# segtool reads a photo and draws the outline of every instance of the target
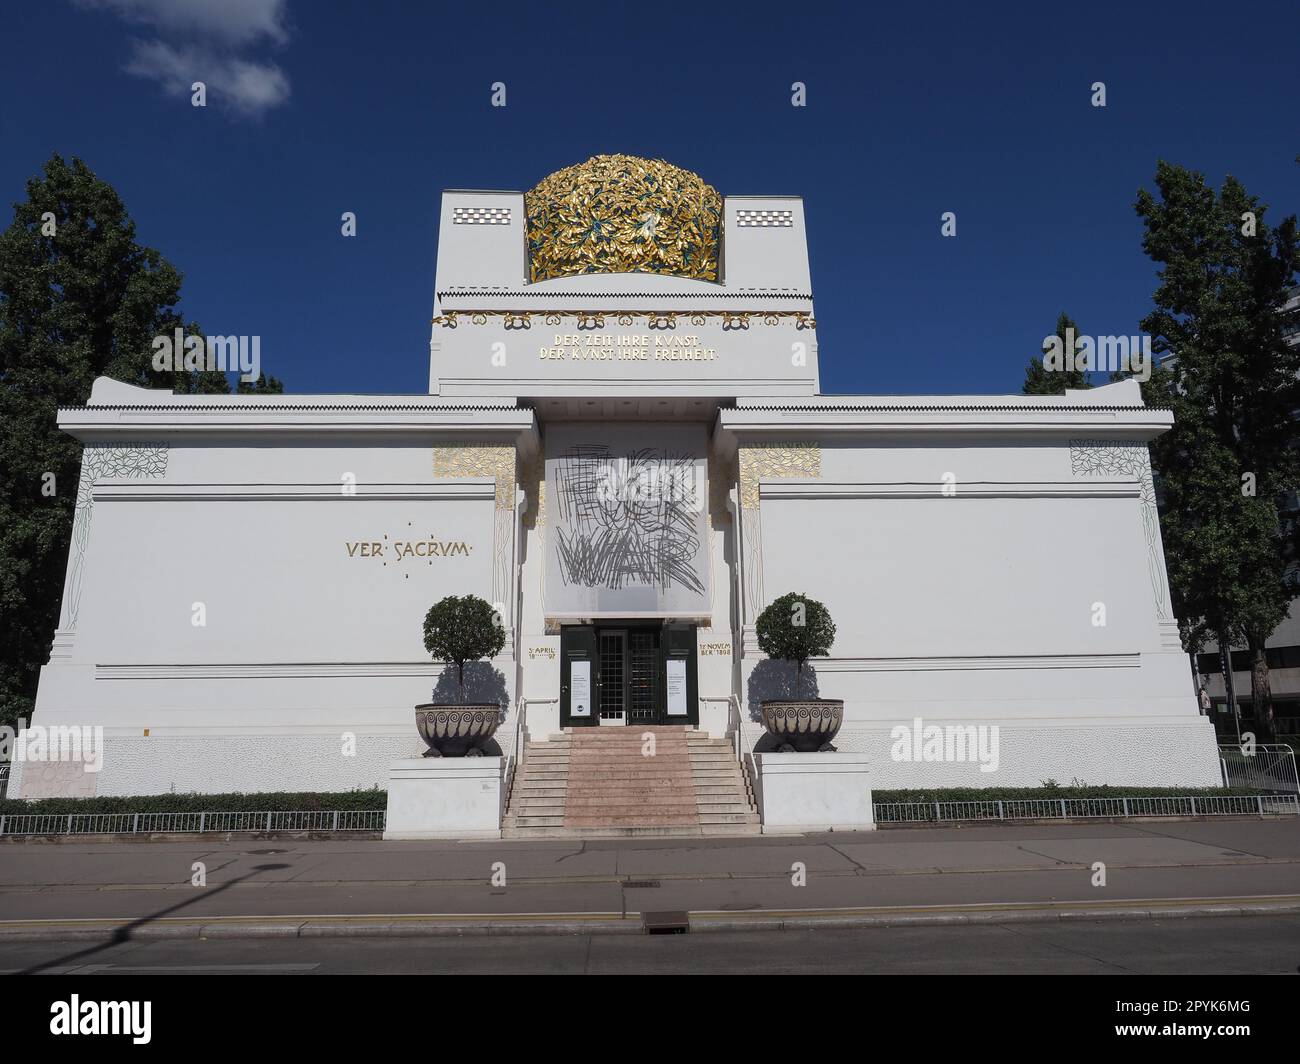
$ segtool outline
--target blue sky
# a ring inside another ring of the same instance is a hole
[[[53,0],[5,5],[5,62],[0,65],[0,195],[5,211],[52,152],[81,156],[123,196],[145,241],[184,271],[183,311],[211,333],[260,334],[264,367],[294,392],[425,392],[439,193],[443,188],[528,188],[550,172],[603,151],[661,157],[699,173],[724,194],[801,194],[805,201],[825,392],[1018,392],[1025,365],[1064,308],[1087,334],[1132,334],[1149,306],[1156,268],[1142,253],[1133,200],[1161,157],[1204,171],[1216,185],[1232,172],[1279,217],[1300,211],[1300,4],[1288,3],[889,4],[512,3],[458,4],[286,0]],[[176,86],[201,69],[212,87],[207,109],[193,108]],[[357,212],[358,237],[340,237],[339,215]],[[791,82],[807,83],[808,107],[790,106]],[[942,212],[957,213],[957,238],[940,237]],[[490,85],[506,83],[508,107],[490,107]],[[1106,82],[1107,107],[1090,106],[1092,82]]]

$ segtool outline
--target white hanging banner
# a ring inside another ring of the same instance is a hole
[[[572,660],[571,665],[570,698],[570,717],[589,717],[591,713],[591,662],[586,660]]]
[[[547,616],[565,618],[700,616],[708,614],[710,604],[706,468],[706,431],[703,425],[649,422],[618,424],[558,424],[548,428],[546,445],[547,551],[544,610]]]
[[[670,658],[667,662],[667,701],[666,714],[672,716],[683,716],[688,715],[687,702],[687,687],[686,660]]]

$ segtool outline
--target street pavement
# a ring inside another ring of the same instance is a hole
[[[691,912],[691,931],[801,926],[800,917],[839,918],[843,928],[879,922],[1051,919],[1064,912],[1092,917],[1157,911],[1192,913],[1209,908],[1300,911],[1300,821],[1280,819],[957,827],[779,837],[458,842],[387,842],[366,839],[208,838],[179,841],[78,840],[0,843],[0,944],[36,934],[59,937],[129,921],[131,937],[275,934],[392,934],[462,930],[471,924],[520,934],[548,923],[568,932],[642,931],[641,913]]]
[[[1167,997],[1190,974],[1235,977],[1199,982],[1198,996],[1254,997],[1262,988],[1234,978],[1243,975],[1295,974],[1300,963],[1300,916],[1256,916],[953,926],[883,927],[826,931],[740,932],[662,936],[597,934],[390,938],[153,939],[114,943],[85,943],[54,940],[0,942],[0,971],[51,974],[124,976],[390,974],[824,974],[1068,974],[1160,976],[1162,982],[1116,992],[1116,996]],[[1065,1011],[1050,1011],[1054,1024],[1103,1015],[1101,1008],[1081,1009],[1077,986],[1056,1001]],[[972,1005],[975,988],[945,1005],[945,1021],[977,1027],[980,1017],[958,1007]],[[1022,984],[1012,997],[988,1001],[988,1009],[1024,1007],[1027,990]]]

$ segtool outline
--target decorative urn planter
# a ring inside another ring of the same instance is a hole
[[[424,757],[451,756],[483,756],[483,747],[494,734],[500,722],[500,706],[496,704],[461,704],[453,705],[429,703],[415,706],[416,723],[419,733],[429,747]]]
[[[835,748],[830,744],[843,724],[844,701],[836,699],[801,699],[797,700],[769,700],[761,702],[761,713],[766,730],[780,742],[780,752],[832,752]]]

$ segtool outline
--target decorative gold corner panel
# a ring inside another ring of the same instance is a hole
[[[723,197],[696,174],[662,161],[617,154],[601,155],[553,173],[525,194],[526,229],[531,281],[584,274],[641,272],[670,275],[717,282]]]
[[[520,467],[521,483],[526,495],[526,509],[523,520],[525,528],[534,529],[546,527],[546,496],[545,463],[544,455],[539,451],[531,461],[521,462]]]
[[[495,505],[497,510],[513,510],[515,501],[515,468],[516,454],[514,446],[455,444],[434,446],[433,455],[434,477],[445,478],[493,477],[495,481]]]
[[[708,493],[708,515],[711,528],[715,529],[727,525],[731,519],[727,506],[727,502],[733,474],[733,467],[710,452],[707,459]]]
[[[821,447],[816,442],[781,442],[746,445],[739,448],[739,471],[741,504],[743,509],[755,509],[760,505],[760,478],[821,478]]]

